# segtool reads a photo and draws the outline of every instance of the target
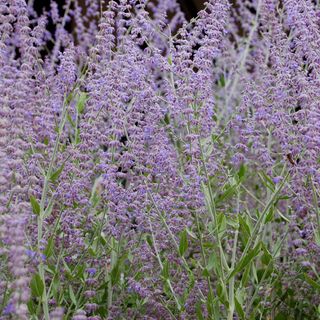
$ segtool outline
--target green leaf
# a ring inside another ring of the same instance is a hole
[[[32,208],[34,214],[39,215],[40,213],[40,206],[37,200],[34,196],[30,196],[30,200]]]
[[[66,104],[70,104],[71,102],[74,97],[73,92],[70,92],[65,98],[65,102]]]
[[[259,242],[256,246],[256,247],[249,251],[237,264],[234,269],[230,274],[227,279],[228,280],[229,280],[246,267],[260,252],[261,248],[261,243]]]
[[[37,304],[33,301],[30,299],[27,304],[28,310],[31,315],[36,315],[37,308]]]
[[[54,183],[55,182],[56,182],[62,172],[64,168],[65,164],[62,164],[52,175],[51,173],[50,180],[50,181]]]
[[[245,246],[246,246],[251,235],[251,227],[246,216],[244,216],[238,215],[239,223],[239,230],[240,238],[244,245]]]
[[[292,196],[286,195],[281,195],[283,196],[279,196],[277,199],[277,201],[282,200],[288,200],[292,198]]]
[[[132,263],[134,258],[134,255],[130,252],[128,252],[128,256],[127,257],[129,262]]]
[[[46,248],[45,248],[44,252],[43,252],[46,257],[47,258],[51,257],[53,253],[54,245],[54,240],[51,236],[51,238],[49,238]]]
[[[249,225],[245,219],[240,215],[238,217],[241,231],[248,237],[250,237],[251,233],[251,230]]]
[[[214,298],[211,290],[209,290],[206,303],[207,307],[207,308],[209,315],[210,316],[212,317],[214,313],[213,302]]]
[[[75,128],[75,123],[69,113],[67,113],[67,116],[66,114],[68,122],[71,124],[72,128]]]
[[[69,285],[69,295],[71,300],[76,307],[77,305],[77,303],[75,295],[71,285]]]
[[[202,274],[204,277],[209,277],[210,275],[210,274],[207,268],[204,268]]]
[[[57,298],[60,293],[61,289],[61,285],[59,277],[59,275],[57,272],[53,278],[52,283],[52,290],[53,296]]]
[[[52,211],[53,207],[53,201],[50,201],[50,202],[45,210],[44,215],[45,218],[49,217]]]
[[[261,258],[262,263],[266,265],[270,265],[269,264],[272,259],[272,255],[271,254],[264,244],[262,244],[262,248],[264,253],[263,254]]]
[[[235,298],[235,308],[237,313],[240,318],[241,319],[245,319],[245,314],[241,305],[236,297]]]
[[[224,202],[224,201],[229,199],[236,193],[238,185],[236,184],[231,184],[233,185],[227,184],[224,192],[223,193],[218,195],[216,200],[216,204]]]
[[[318,246],[320,246],[320,230],[314,230],[315,241]]]
[[[222,237],[224,233],[226,230],[226,217],[225,213],[221,212],[223,213],[219,213],[217,216],[218,227],[219,235]]]
[[[35,297],[41,297],[44,291],[44,284],[39,274],[37,273],[32,277],[30,285],[32,295]]]
[[[146,238],[146,240],[148,244],[151,248],[153,248],[153,244],[152,237],[149,235],[147,235]]]
[[[214,268],[216,269],[218,264],[218,260],[214,252],[212,252],[209,257],[208,262],[206,267],[208,271],[212,270]]]
[[[180,256],[183,256],[186,251],[188,248],[188,243],[187,234],[186,230],[185,230],[181,232],[180,237],[179,248],[179,252]]]
[[[262,184],[267,188],[273,192],[275,191],[275,185],[273,181],[268,175],[263,172],[258,174],[260,177],[262,181]]]
[[[88,248],[88,252],[92,257],[96,257],[97,255],[97,253],[94,247],[95,246],[91,246]]]
[[[274,207],[272,206],[269,210],[269,211],[265,219],[265,223],[271,222],[273,220],[275,211]]]
[[[164,122],[166,125],[170,124],[170,114],[168,113],[166,113],[164,117]]]
[[[215,252],[212,252],[209,257],[206,268],[209,272],[210,271],[213,269],[215,273],[218,277],[220,277],[222,276],[221,269],[219,264],[219,260]]]
[[[167,259],[163,264],[162,275],[164,279],[169,279],[169,263]]]
[[[196,311],[197,319],[200,320],[205,320],[205,319],[202,313],[202,304],[199,300],[196,304]]]
[[[194,238],[192,239],[197,239],[197,237],[192,231],[187,228],[186,231],[190,237]]]
[[[218,297],[221,302],[228,308],[229,306],[228,297],[225,285],[224,284],[220,282],[219,284],[218,282],[217,289],[216,287]]]
[[[85,92],[81,92],[79,96],[79,97],[76,107],[79,114],[81,114],[84,112],[86,101],[87,103],[88,98],[87,94]]]
[[[305,273],[304,276],[305,279],[307,283],[313,287],[315,289],[320,291],[320,284],[312,279],[312,278]]]
[[[278,313],[275,317],[275,320],[286,320],[288,319],[288,315],[282,312]]]
[[[79,265],[76,270],[75,277],[75,278],[80,279],[84,279],[85,267],[84,265]]]
[[[245,269],[242,275],[241,280],[241,287],[246,287],[250,278],[250,265],[248,265]]]
[[[108,245],[106,244],[108,243],[106,238],[104,234],[102,233],[101,232],[99,239],[100,239],[100,243],[104,246]]]
[[[81,140],[80,137],[80,132],[79,128],[75,128],[75,139],[74,143],[77,144],[79,144]]]
[[[213,151],[213,146],[214,148],[211,137],[210,135],[209,137],[201,139],[201,143],[203,151],[204,158],[206,159],[211,156],[211,155]]]
[[[118,283],[121,279],[121,273],[123,269],[123,265],[124,263],[127,259],[127,255],[124,255],[117,259],[117,261],[112,269],[110,274],[111,278],[111,282],[113,286],[114,285]]]
[[[47,146],[49,143],[49,138],[47,137],[45,137],[43,143]]]
[[[242,181],[245,175],[246,171],[246,166],[243,164],[242,164],[237,174],[239,181]]]
[[[227,224],[234,228],[234,229],[238,229],[239,227],[239,221],[238,216],[228,216],[227,219]]]
[[[225,85],[226,84],[224,75],[222,73],[218,82],[219,86],[223,88]]]
[[[110,272],[111,280],[112,285],[114,285],[119,281],[120,277],[120,272],[119,265],[117,262],[116,264],[112,269],[111,274]]]
[[[257,276],[259,284],[262,280],[266,280],[269,279],[272,275],[274,271],[272,264],[271,266],[267,266],[267,268],[259,269],[257,271]]]
[[[70,280],[73,279],[72,271],[71,270],[65,261],[62,263],[64,264],[66,277]]]

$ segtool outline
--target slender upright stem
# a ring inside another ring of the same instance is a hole
[[[67,105],[65,100],[63,107],[62,116],[58,130],[58,133],[56,139],[52,156],[50,161],[49,166],[44,178],[44,184],[41,197],[40,204],[40,212],[37,218],[37,232],[38,238],[37,240],[38,250],[40,254],[41,243],[43,235],[43,223],[45,216],[45,207],[49,185],[50,178],[52,174],[54,164],[58,151],[60,140],[66,120],[66,113]],[[39,274],[43,283],[44,287],[42,298],[43,309],[45,320],[50,320],[48,302],[47,291],[45,281],[44,264],[41,259],[38,268]]]
[[[229,285],[229,307],[228,320],[232,320],[233,318],[234,311],[235,307],[234,294],[234,281],[235,281],[234,277],[230,280]],[[235,231],[231,261],[231,270],[233,270],[235,266],[236,258],[236,254],[238,241],[239,227],[235,230]],[[237,206],[237,210],[236,215],[240,214],[240,191],[238,188]]]

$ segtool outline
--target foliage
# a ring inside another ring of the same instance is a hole
[[[319,111],[320,11],[318,1],[305,0],[209,1],[196,19],[187,22],[176,0],[150,1],[144,0],[90,1],[82,9],[77,0],[67,0],[61,9],[54,1],[48,10],[39,14],[24,0],[0,0],[0,114],[0,319],[251,319],[320,319],[320,167],[320,116]]]

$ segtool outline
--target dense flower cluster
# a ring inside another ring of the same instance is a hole
[[[187,21],[176,0],[128,0],[110,1],[86,0],[84,6],[77,0],[67,0],[61,9],[53,0],[50,7],[40,13],[24,0],[0,0],[0,313],[0,319],[258,319],[316,319],[320,312],[319,290],[320,286],[320,81],[320,3],[312,0],[210,0],[194,20]]]

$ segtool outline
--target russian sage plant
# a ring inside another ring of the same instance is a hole
[[[320,37],[320,2],[308,0],[210,0],[194,19],[187,21],[177,0],[65,1],[63,7],[52,1],[50,7],[39,13],[33,8],[33,1],[17,0],[0,0],[0,319],[71,319],[75,320],[122,319],[251,319],[320,319],[320,313]]]

